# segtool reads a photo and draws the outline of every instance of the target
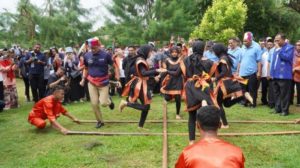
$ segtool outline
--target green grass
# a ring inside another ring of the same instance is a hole
[[[144,167],[161,167],[162,157],[162,137],[158,136],[137,137],[135,136],[116,136],[112,137],[90,136],[64,136],[48,126],[43,130],[37,130],[27,122],[27,116],[33,104],[31,103],[25,103],[23,93],[24,87],[22,82],[18,81],[19,100],[21,107],[17,109],[6,111],[0,114],[0,167],[80,167]],[[224,137],[224,139],[242,148],[246,159],[246,167],[289,168],[300,167],[300,135],[292,135],[290,136],[266,136],[244,137]],[[290,110],[292,114],[286,117],[271,114],[268,108],[260,106],[255,109],[249,109],[237,105],[230,109],[226,109],[228,120],[292,120],[300,117],[300,109],[292,105]],[[84,124],[78,125],[72,122],[66,117],[62,116],[58,121],[64,126],[71,130],[114,132],[138,132],[137,128],[137,124],[107,124],[99,130],[95,129],[93,124]],[[300,130],[300,125],[253,124],[241,124],[231,123],[229,129],[219,131],[222,132],[252,132],[296,130]],[[180,153],[188,143],[188,136],[169,136],[168,139],[169,152],[168,157],[169,163],[169,167],[173,167]],[[106,108],[102,108],[103,114],[105,120],[139,120],[140,112],[127,108],[123,113],[119,113],[116,109],[113,112]],[[94,115],[92,111],[89,103],[78,103],[65,106],[69,111],[80,119],[94,119]],[[162,97],[155,95],[148,119],[162,120]],[[187,123],[168,123],[168,132],[180,132],[187,133]],[[151,129],[146,132],[162,132],[162,124],[145,123],[145,127]],[[175,104],[171,102],[168,106],[168,119],[175,119]],[[113,99],[117,106],[120,99],[116,95]],[[183,118],[188,119],[187,113],[182,112]]]

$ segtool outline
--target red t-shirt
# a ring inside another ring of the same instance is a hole
[[[49,121],[54,121],[59,117],[61,113],[64,114],[67,112],[63,107],[60,101],[55,100],[53,94],[42,99],[35,104],[32,110],[29,115],[31,119],[32,118],[35,117],[45,119],[43,120],[49,119]]]
[[[244,168],[244,164],[245,160],[241,149],[231,144],[220,139],[212,138],[206,138],[201,140],[195,144],[187,147],[183,151],[179,157],[177,162],[175,166],[177,168]]]

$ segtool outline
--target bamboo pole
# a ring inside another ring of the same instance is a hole
[[[163,150],[162,155],[163,159],[162,164],[162,168],[168,168],[168,141],[167,136],[168,138],[167,129],[167,107],[166,103],[163,103]]]
[[[233,121],[229,121],[229,123],[250,124],[296,124],[296,122],[294,121],[281,121],[263,120],[231,120]],[[138,123],[138,121],[130,120],[112,120],[110,121],[104,121],[105,123],[109,123],[113,124],[118,123]],[[187,123],[187,120],[169,120],[166,122],[171,123]],[[80,120],[81,123],[97,123],[97,121],[95,120]],[[147,120],[147,123],[163,123],[163,120]]]
[[[108,136],[163,136],[163,133],[148,133],[130,132],[94,132],[76,131],[70,131],[65,135],[89,135]],[[227,137],[249,136],[266,136],[285,135],[295,135],[300,134],[300,131],[277,131],[273,132],[252,132],[238,133],[240,132],[234,133],[219,133],[218,136]],[[167,133],[168,136],[188,136],[188,133]],[[196,135],[199,136],[199,134]]]

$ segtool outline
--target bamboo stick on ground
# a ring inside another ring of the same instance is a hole
[[[66,134],[69,135],[89,135],[108,136],[161,136],[164,134],[162,133],[152,133],[134,132],[93,132],[75,131],[70,131]],[[300,134],[300,131],[276,131],[274,132],[252,132],[238,133],[240,132],[234,133],[220,133],[217,135],[224,137],[229,137],[248,136],[266,136],[285,135],[295,135]],[[168,136],[188,136],[188,133],[167,133]],[[199,134],[196,135],[199,136]]]
[[[231,120],[233,121],[229,121],[229,123],[233,123],[248,124],[296,124],[296,122],[294,121],[281,121],[263,120]],[[119,123],[138,123],[138,121],[130,120],[112,120],[110,121],[103,121],[106,123],[112,123],[110,124]],[[187,120],[168,120],[168,123],[187,123]],[[81,123],[95,123],[98,121],[94,120],[80,120]],[[161,120],[148,120],[145,122],[150,123],[163,123],[163,121]]]
[[[163,156],[162,168],[168,168],[168,142],[167,125],[167,107],[166,103],[163,103],[163,149],[162,156],[163,154],[162,158]]]

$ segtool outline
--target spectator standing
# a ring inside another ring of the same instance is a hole
[[[41,48],[41,46],[40,44],[36,44],[34,47],[34,51],[27,54],[25,59],[26,61],[26,63],[29,67],[29,79],[31,87],[32,94],[34,102],[36,102],[42,98],[43,98],[45,93],[44,86],[44,67],[46,64],[46,58],[43,53],[40,52]]]
[[[257,97],[258,83],[258,79],[260,79],[261,75],[261,51],[258,44],[254,41],[253,40],[253,36],[251,32],[245,32],[243,41],[244,43],[242,57],[241,57],[238,69],[239,75],[245,79],[248,79],[248,84],[246,85],[242,85],[243,87],[244,92],[249,92],[251,96],[253,99],[253,104],[249,107],[255,108],[256,106]],[[245,102],[245,105],[247,105],[247,102]]]
[[[17,108],[18,106],[18,97],[16,85],[15,71],[17,68],[17,64],[16,66],[13,59],[14,55],[14,51],[11,49],[5,54],[4,55],[2,60],[0,60],[0,70],[2,73],[4,89],[4,95],[5,109]]]
[[[275,38],[275,42],[277,42],[278,46],[275,51],[273,55],[273,62],[272,62],[270,74],[273,79],[274,83],[274,89],[273,91],[275,95],[276,100],[275,103],[275,109],[274,113],[279,113],[283,116],[287,116],[289,113],[289,105],[291,90],[292,80],[293,74],[292,76],[292,71],[294,52],[294,46],[291,45],[286,42],[286,37],[284,34],[280,33],[278,34],[277,34]]]

